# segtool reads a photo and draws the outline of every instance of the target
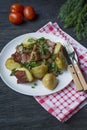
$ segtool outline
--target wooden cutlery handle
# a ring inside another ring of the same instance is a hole
[[[86,81],[84,77],[78,64],[75,64],[74,66],[77,74],[84,89],[84,91],[87,91],[87,85]]]
[[[68,65],[68,67],[71,73],[73,79],[76,86],[76,90],[78,91],[82,91],[83,89],[83,88],[79,79],[74,68],[72,64]]]

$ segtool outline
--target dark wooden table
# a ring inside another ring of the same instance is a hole
[[[82,109],[70,119],[65,123],[62,123],[60,122],[46,111],[40,106],[32,96],[28,96],[21,94],[18,93],[12,90],[3,82],[1,78],[0,79],[0,130],[87,130],[87,106],[86,106]],[[61,6],[65,1],[66,0],[1,0],[0,3],[0,52],[3,48],[9,41],[18,36],[29,32],[33,32],[36,31],[48,22],[50,21],[55,22],[55,21],[59,24],[61,28],[63,28],[63,22],[62,24],[59,18],[58,20],[58,15],[59,9]],[[24,6],[28,5],[32,5],[35,9],[38,17],[37,18],[36,20],[30,22],[30,21],[25,22],[22,24],[17,26],[10,23],[8,20],[9,9],[10,5],[14,3],[15,2],[19,2],[23,4]],[[73,34],[73,29],[69,28],[71,29],[63,29],[65,31],[77,40],[74,33]],[[85,39],[79,43],[81,43],[83,45],[87,48],[87,43],[86,45],[87,39]]]

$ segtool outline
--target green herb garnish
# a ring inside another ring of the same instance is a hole
[[[43,44],[40,48],[40,50],[39,50],[42,55],[45,55],[45,52],[50,50],[48,50],[48,45],[47,44]]]
[[[52,54],[51,56],[52,60],[56,60],[55,59],[57,56],[57,54]]]
[[[40,63],[42,62],[31,61],[28,63],[22,63],[22,66],[30,70],[31,69],[34,67],[36,67],[42,64]]]
[[[36,82],[30,87],[34,88],[38,85],[37,84]]]
[[[29,38],[28,41],[30,43],[35,43],[37,41],[33,38]]]
[[[55,61],[54,60],[51,64],[48,62],[46,62],[46,64],[48,67],[48,72],[51,72],[55,74],[56,75],[62,74],[62,72],[58,67]]]
[[[43,37],[42,37],[37,40],[37,44],[41,45],[45,43],[46,41],[47,40]]]
[[[11,76],[13,76],[16,69],[15,67],[11,72],[10,75]]]

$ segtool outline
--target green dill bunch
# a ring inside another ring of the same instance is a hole
[[[75,26],[74,30],[78,39],[79,40],[83,39],[87,37],[87,4],[85,4],[82,10],[79,14],[76,26]]]
[[[65,22],[66,17],[72,12],[78,3],[79,0],[68,0],[61,6],[59,14],[59,18],[64,22]]]
[[[64,24],[64,28],[74,27],[74,31],[78,40],[79,40],[83,39],[87,37],[87,0],[74,0],[70,1],[72,0],[67,0],[62,6],[60,9],[59,16],[59,17]]]

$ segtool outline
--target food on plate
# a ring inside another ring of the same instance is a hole
[[[11,71],[11,75],[15,76],[17,79],[17,83],[23,83],[32,82],[32,84],[34,80],[40,80],[45,87],[51,90],[55,89],[58,83],[58,75],[62,74],[64,70],[68,69],[67,68],[67,64],[66,59],[63,53],[63,48],[61,43],[56,43],[50,40],[43,37],[37,38],[28,37],[24,39],[23,42],[16,46],[15,51],[6,61],[5,64],[6,68],[10,70]]]
[[[11,57],[10,59],[9,57],[5,63],[6,68],[10,70],[17,69],[15,68],[20,68],[21,66],[18,62],[14,61],[15,60]]]
[[[14,24],[18,24],[17,25],[22,23],[23,21],[23,15],[21,13],[17,12],[10,12],[9,15],[9,21]]]
[[[15,3],[11,5],[10,8],[10,12],[14,12],[12,13],[17,12],[18,12],[23,14],[24,6],[22,4],[18,3]]]
[[[54,54],[58,54],[57,55],[62,51],[62,45],[59,41],[58,44],[57,43],[54,49]]]
[[[32,44],[36,43],[36,38],[26,38],[26,40],[25,38],[23,42],[22,42],[24,47],[28,47]]]
[[[43,85],[47,88],[51,90],[55,89],[58,83],[58,81],[56,77],[53,73],[48,73],[43,77],[42,81]]]
[[[23,67],[19,68],[18,68],[13,72],[17,79],[17,83],[21,83],[32,82],[34,79],[32,75],[29,70]]]
[[[47,73],[48,69],[48,66],[43,64],[42,65],[32,68],[31,71],[34,77],[39,79],[43,78],[43,76]]]
[[[57,56],[55,59],[56,65],[57,63],[58,68],[63,70],[64,68],[64,71],[67,67],[67,63],[65,57],[63,53],[63,47],[61,43],[58,43],[55,47],[54,54],[58,55]]]
[[[35,17],[35,11],[33,7],[31,6],[26,6],[24,9],[23,13],[26,19],[31,20],[33,20]]]

